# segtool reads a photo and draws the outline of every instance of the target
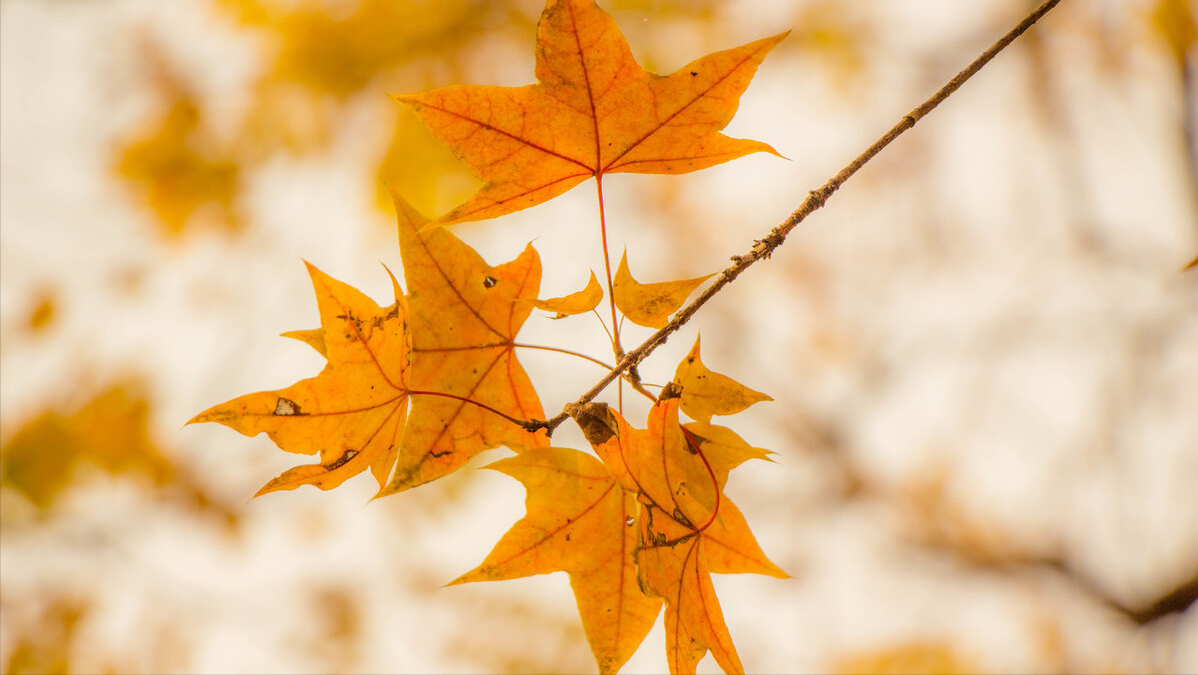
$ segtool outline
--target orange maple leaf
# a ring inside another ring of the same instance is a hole
[[[479,254],[446,229],[418,232],[428,221],[397,194],[393,194],[397,212],[399,239],[407,289],[411,343],[410,386],[414,393],[411,411],[392,477],[378,497],[412,488],[452,472],[481,451],[504,445],[516,450],[549,445],[547,435],[529,433],[496,412],[521,420],[545,417],[537,394],[515,355],[514,337],[530,314],[539,289],[541,266],[537,252],[529,245],[515,260],[492,268]]]
[[[702,57],[665,77],[641,69],[614,20],[591,0],[548,0],[538,26],[535,59],[536,84],[516,88],[492,86],[451,86],[427,92],[393,97],[414,109],[431,131],[486,183],[466,202],[435,221],[437,225],[492,218],[533,206],[563,193],[588,178],[616,172],[680,174],[707,168],[751,153],[776,151],[762,142],[729,138],[720,132],[734,116],[740,98],[763,59],[786,33]]]
[[[395,458],[399,436],[404,427],[408,401],[409,350],[405,307],[398,283],[392,278],[396,301],[390,308],[382,308],[359,291],[308,265],[317,298],[322,328],[318,331],[298,331],[290,335],[310,343],[329,360],[319,376],[301,381],[285,389],[241,396],[201,413],[189,422],[218,422],[249,436],[264,432],[284,451],[320,455],[320,464],[291,468],[262,487],[255,496],[278,490],[291,490],[307,483],[328,490],[370,467],[380,486],[385,482]]]
[[[602,403],[568,407],[602,461],[625,488],[639,495],[637,566],[642,591],[665,599],[667,606],[665,619],[668,663],[672,673],[694,672],[698,662],[708,650],[726,672],[744,672],[727,629],[710,578],[710,574],[751,572],[782,578],[789,576],[764,555],[737,507],[721,492],[729,471],[746,459],[765,456],[727,430],[705,424],[696,428],[717,440],[702,437],[679,423],[677,390],[669,386],[650,411],[647,430],[636,429]]]
[[[637,536],[632,524],[638,509],[633,493],[625,491],[604,465],[593,457],[577,450],[558,448],[539,448],[494,463],[486,467],[508,474],[526,485],[526,515],[506,533],[480,566],[452,583],[510,579],[558,571],[568,572],[586,634],[601,673],[615,673],[637,649],[658,615],[662,600],[646,596],[639,588],[634,558]]]

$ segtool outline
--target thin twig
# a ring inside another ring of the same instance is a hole
[[[905,116],[879,139],[840,171],[819,189],[811,191],[805,201],[781,224],[772,229],[765,237],[757,241],[749,254],[732,257],[733,264],[724,270],[712,285],[707,288],[693,301],[679,311],[669,323],[636,348],[626,353],[609,373],[576,401],[573,405],[582,405],[589,402],[625,371],[636,366],[671,335],[689,321],[696,311],[755,262],[769,257],[784,241],[786,236],[809,215],[823,206],[835,191],[864,165],[899,136],[910,128],[952,94],[963,84],[1060,2],[1060,0],[1046,0],[932,96]],[[564,411],[548,420],[532,420],[523,425],[529,432],[544,429],[549,434],[569,416]]]

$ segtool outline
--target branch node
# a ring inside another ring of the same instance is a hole
[[[768,259],[772,254],[772,252],[782,244],[784,237],[776,227],[766,237],[754,241],[754,257]]]

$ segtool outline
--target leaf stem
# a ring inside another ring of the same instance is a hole
[[[715,494],[715,500],[709,520],[696,530],[701,532],[707,529],[715,520],[719,512],[721,487],[715,474],[709,462],[702,451],[698,442],[690,431],[680,424],[679,427],[685,437],[688,444],[701,459],[712,481]]]
[[[751,265],[770,256],[784,241],[787,235],[810,214],[821,208],[837,189],[881,151],[945,100],[1041,18],[1058,4],[1061,0],[1046,0],[929,98],[906,115],[895,125],[818,189],[810,191],[800,206],[782,223],[775,227],[763,238],[755,241],[753,248],[746,255],[732,256],[733,264],[721,272],[716,281],[691,302],[676,313],[672,320],[637,347],[623,355],[612,370],[573,404],[583,405],[590,401],[625,371],[637,365],[681,327],[707,302]],[[530,430],[544,428],[550,433],[569,417],[564,411],[548,420],[533,420],[524,426]],[[606,237],[604,233],[604,247],[606,263]]]
[[[519,419],[509,415],[486,404],[461,396],[440,392],[412,390],[408,390],[407,394],[413,396],[432,396],[452,399],[471,404],[497,415],[533,433],[537,432],[537,428],[530,426],[528,421]]]
[[[595,174],[600,224],[600,229],[607,287],[607,294],[612,323],[613,352],[616,359],[621,359],[624,355],[619,332],[619,321],[617,317],[614,296],[614,286],[611,268],[606,225],[604,201],[602,187],[602,173]],[[618,394],[618,408],[622,413],[622,382]]]
[[[604,331],[607,335],[612,346],[613,353],[616,351],[615,340],[603,319],[600,315],[597,310],[593,308],[591,311],[596,317]]]

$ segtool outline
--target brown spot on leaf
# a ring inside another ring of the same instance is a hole
[[[287,416],[304,415],[299,406],[293,400],[283,397],[279,397],[276,407],[273,414],[279,416]]]
[[[617,428],[615,420],[606,404],[593,402],[579,406],[573,405],[567,406],[567,412],[577,423],[589,443],[596,446],[601,445],[617,434]]]
[[[346,449],[342,455],[337,459],[329,464],[325,465],[325,470],[332,471],[343,466],[359,454],[359,451],[354,449]]]

